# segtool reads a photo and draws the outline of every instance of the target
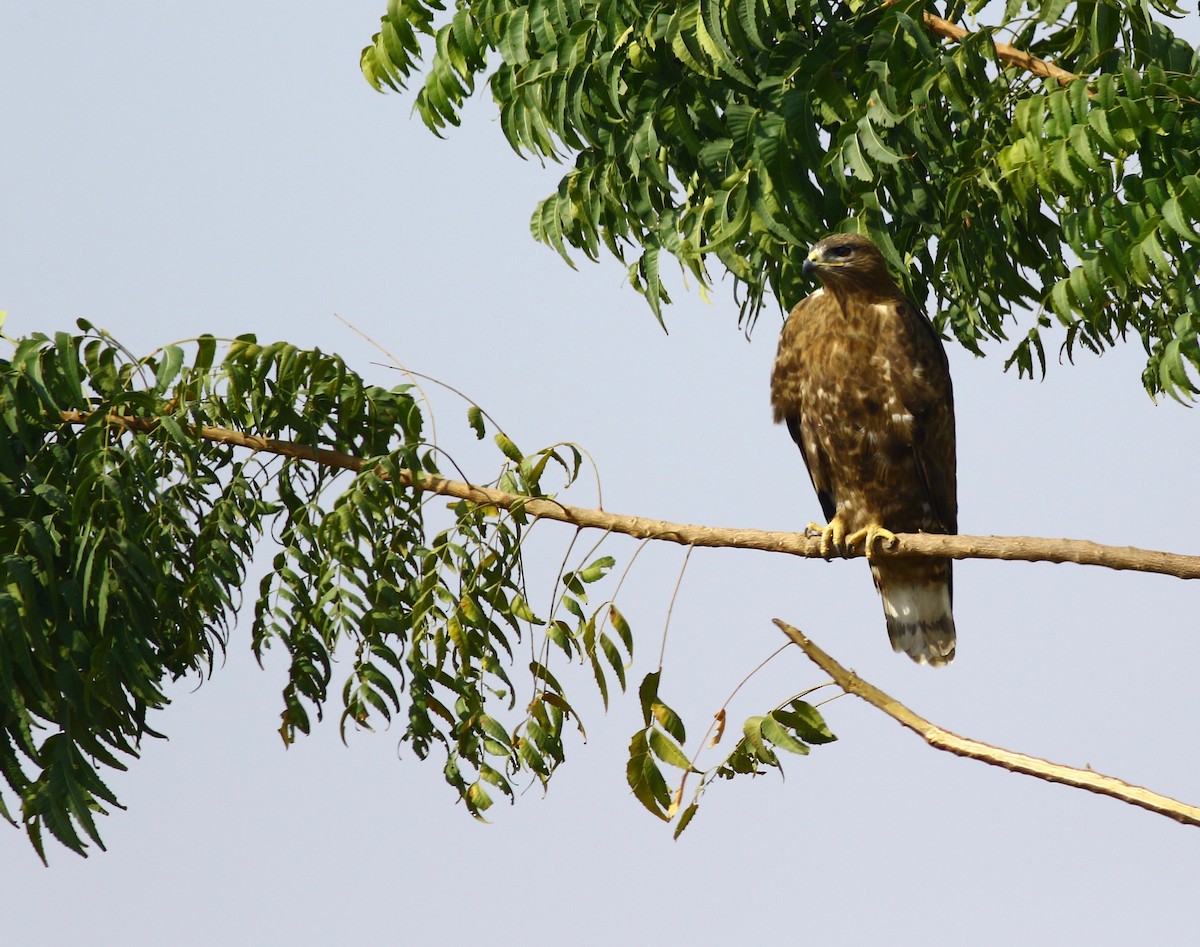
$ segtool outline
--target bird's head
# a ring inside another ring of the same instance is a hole
[[[854,286],[892,293],[896,291],[895,284],[889,273],[883,256],[871,241],[859,234],[833,234],[814,244],[801,269],[806,277],[819,279],[823,285],[829,285],[833,288]]]

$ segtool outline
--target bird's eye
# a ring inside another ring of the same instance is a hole
[[[852,255],[854,249],[849,245],[838,245],[830,249],[830,255],[839,259],[845,259]]]

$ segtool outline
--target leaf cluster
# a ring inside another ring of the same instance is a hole
[[[850,227],[871,236],[918,300],[933,299],[940,323],[973,351],[987,338],[1004,339],[1017,313],[1033,308],[1038,320],[1009,359],[1027,374],[1046,366],[1042,331],[1056,321],[1065,326],[1067,355],[1079,344],[1098,351],[1133,332],[1147,349],[1146,387],[1178,396],[1196,393],[1187,369],[1199,366],[1200,297],[1191,276],[1200,265],[1200,190],[1194,171],[1200,133],[1200,73],[1196,53],[1152,15],[1178,13],[1172,0],[1009,1],[1004,16],[1013,43],[1081,75],[1065,88],[999,61],[993,40],[1000,31],[982,27],[957,44],[940,43],[925,19],[931,3],[847,0],[458,0],[448,12],[438,0],[390,0],[379,32],[362,54],[363,73],[376,88],[400,88],[420,78],[415,108],[435,134],[458,121],[463,102],[486,76],[507,139],[518,153],[571,162],[556,191],[541,202],[532,216],[532,233],[571,262],[573,250],[595,260],[605,249],[626,263],[631,281],[660,320],[668,295],[659,274],[664,253],[706,287],[713,262],[734,278],[747,328],[771,295],[786,308],[806,292],[800,269],[809,244],[827,232]],[[951,18],[982,11],[984,0],[970,0],[942,11]]]
[[[690,759],[684,749],[687,739],[684,720],[660,698],[662,668],[644,677],[639,689],[644,725],[631,739],[626,771],[627,781],[635,796],[648,811],[664,821],[677,820],[674,834],[676,838],[686,829],[698,811],[700,800],[712,779],[730,780],[742,776],[760,776],[770,769],[784,772],[778,750],[801,756],[808,755],[811,746],[833,742],[836,738],[828,728],[818,710],[803,699],[807,693],[790,698],[764,715],[750,716],[743,724],[742,735],[723,760],[704,771],[696,767],[699,752]],[[705,749],[715,748],[722,739],[726,724],[726,709],[722,707],[709,731],[713,736]],[[695,774],[701,777],[689,804],[680,811],[689,776]],[[672,792],[663,765],[684,773],[678,787]]]
[[[263,521],[277,509],[265,496],[260,465],[234,459],[231,447],[200,442],[184,427],[190,418],[179,397],[205,398],[215,345],[210,337],[197,342],[192,364],[185,367],[182,349],[174,345],[138,361],[82,323],[86,335],[19,339],[11,358],[0,360],[0,703],[0,772],[18,800],[29,838],[44,859],[43,829],[76,852],[99,839],[93,816],[118,802],[99,776],[99,768],[125,769],[124,758],[137,756],[142,736],[156,736],[147,714],[167,703],[163,682],[208,670],[221,649]],[[156,421],[151,434],[140,437],[107,422],[108,413],[142,415]],[[85,412],[84,424],[63,425],[62,412]],[[0,814],[14,818],[0,796]]]
[[[601,655],[622,685],[633,638],[620,611],[607,609],[616,642],[583,609],[586,586],[601,579],[613,563],[605,556],[565,574],[555,600],[569,617],[540,621],[525,600],[522,543],[530,524],[521,509],[505,511],[460,501],[430,516],[425,493],[407,484],[437,471],[437,452],[423,440],[424,413],[406,385],[387,390],[366,384],[336,356],[241,337],[223,347],[208,335],[137,359],[106,335],[81,322],[82,334],[20,338],[11,357],[0,361],[0,707],[0,767],[35,849],[45,858],[44,829],[74,852],[101,842],[93,816],[119,804],[100,772],[124,768],[153,730],[148,715],[167,704],[166,684],[189,674],[207,675],[224,649],[256,551],[270,538],[277,548],[254,602],[251,636],[256,655],[281,646],[288,660],[280,733],[288,744],[325,712],[339,650],[349,661],[342,688],[342,728],[401,720],[402,737],[421,759],[440,749],[445,777],[476,816],[491,804],[485,784],[511,795],[521,773],[545,781],[564,757],[562,729],[574,712],[549,665],[550,646],[590,661],[604,697],[608,694]],[[495,436],[505,464],[497,484],[512,492],[541,497],[548,466],[560,467],[568,483],[580,473],[580,453],[568,444],[526,456],[503,434]],[[520,640],[531,646],[529,700],[519,705],[510,671]],[[323,464],[272,452],[272,440],[333,453]],[[213,432],[252,436],[258,455]],[[480,435],[484,424],[476,410],[469,421]],[[0,815],[16,820],[2,795]]]
[[[1098,76],[1090,87],[1079,81],[1065,88],[1031,93],[1015,108],[1011,143],[997,156],[1010,190],[1025,204],[1040,204],[1051,211],[1075,263],[1050,284],[1037,302],[1043,310],[1037,323],[1012,357],[1024,372],[1032,372],[1035,358],[1044,371],[1045,355],[1041,332],[1054,319],[1067,330],[1062,348],[1069,357],[1078,345],[1097,353],[1132,334],[1141,340],[1149,358],[1142,379],[1148,391],[1186,400],[1198,393],[1196,371],[1200,366],[1200,290],[1193,276],[1200,261],[1200,186],[1195,155],[1200,154],[1200,80],[1193,51],[1175,42],[1162,55],[1186,73],[1149,65],[1141,73],[1127,66]],[[1180,104],[1178,109],[1164,110],[1162,103]]]
[[[340,731],[395,724],[418,759],[436,759],[468,813],[481,819],[498,791],[512,801],[523,782],[546,785],[566,757],[569,722],[586,738],[583,722],[564,685],[563,668],[586,667],[606,709],[615,688],[625,691],[634,651],[634,634],[613,593],[593,602],[616,562],[598,551],[608,534],[580,556],[571,538],[550,591],[546,618],[535,614],[526,585],[527,540],[536,521],[523,504],[550,499],[580,476],[583,454],[570,443],[525,454],[504,431],[492,436],[503,461],[493,486],[523,501],[501,508],[484,501],[438,501],[440,449],[423,440],[427,405],[406,384],[387,389],[367,384],[337,356],[244,336],[225,343],[207,335],[137,358],[111,337],[81,320],[81,333],[20,338],[0,364],[0,769],[0,816],[22,825],[43,860],[45,832],[80,855],[101,842],[95,817],[119,804],[103,772],[125,769],[154,730],[150,714],[167,706],[170,683],[193,674],[203,681],[227,647],[252,569],[268,564],[253,600],[250,641],[260,663],[271,648],[286,655],[280,734],[288,745],[322,718],[340,682]],[[798,697],[746,722],[742,737],[722,762],[703,773],[687,758],[685,722],[660,696],[661,666],[639,684],[644,726],[632,739],[626,775],[636,799],[667,822],[677,814],[684,786],[671,793],[663,766],[702,776],[695,797],[678,822],[677,834],[693,817],[706,782],[781,768],[776,750],[800,753],[832,738],[817,712]],[[484,412],[472,404],[466,422],[479,440],[489,434]]]

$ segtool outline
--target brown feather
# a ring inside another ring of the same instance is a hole
[[[953,398],[945,351],[930,321],[899,291],[875,245],[857,235],[833,235],[816,244],[808,257],[823,286],[796,305],[784,327],[772,376],[772,405],[776,422],[786,422],[800,449],[827,519],[840,515],[848,533],[876,525],[894,532],[957,532],[957,516]],[[955,637],[951,606],[951,567],[949,559],[878,559],[872,561],[872,573],[883,600],[891,644],[920,662],[941,666],[953,658]]]

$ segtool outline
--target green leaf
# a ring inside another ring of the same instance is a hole
[[[658,688],[661,677],[661,670],[646,674],[639,686],[639,699],[643,716],[643,721],[646,727],[650,727],[654,714],[654,705],[658,703]]]
[[[809,754],[809,748],[785,728],[773,713],[762,718],[759,733],[768,741],[775,746],[795,754],[804,755]]]
[[[804,743],[818,745],[832,742],[837,739],[828,728],[821,714],[811,704],[799,699],[790,702],[786,708],[773,711],[771,715],[780,723],[794,732]]]
[[[777,756],[769,749],[764,741],[762,731],[762,724],[766,718],[762,716],[752,716],[743,723],[743,735],[748,749],[758,760],[769,765],[778,766]]]
[[[874,177],[874,171],[863,150],[859,135],[848,135],[843,141],[840,153],[845,166],[853,176],[864,181],[871,181]]]
[[[654,755],[667,764],[686,771],[695,771],[685,753],[677,743],[660,730],[651,728],[648,735],[648,744]]]
[[[690,824],[695,815],[698,810],[698,801],[694,801],[686,807],[679,816],[673,835],[673,839],[678,839],[681,834]]]
[[[468,423],[476,435],[477,439],[481,440],[485,437],[486,431],[482,411],[477,405],[471,405],[468,410],[467,417]]]
[[[625,647],[628,654],[632,657],[633,653],[633,641],[631,629],[623,615],[614,604],[610,603],[608,607],[608,619],[617,633]]]
[[[167,391],[169,386],[178,376],[182,368],[184,357],[183,349],[177,345],[168,345],[161,350],[156,369],[156,381],[154,390],[155,394],[160,395]]]
[[[615,565],[615,560],[609,556],[604,556],[595,560],[582,570],[574,574],[584,583],[594,583],[603,577]]]
[[[514,443],[503,432],[495,434],[494,438],[495,442],[505,456],[515,463],[519,463],[524,459],[523,456]]]
[[[888,147],[879,137],[877,132],[869,120],[865,117],[859,121],[857,139],[863,150],[875,160],[894,165],[904,161],[904,157]]]
[[[649,747],[647,731],[639,731],[632,738],[629,750],[629,758],[626,769],[627,781],[635,796],[647,810],[664,821],[668,820],[667,811],[670,805],[670,793],[664,778],[655,763]]]
[[[683,722],[673,710],[661,701],[655,700],[652,705],[652,713],[655,720],[662,728],[680,743],[686,742],[686,734]]]
[[[476,782],[468,787],[465,797],[469,809],[472,813],[478,815],[492,806],[492,799],[483,788],[480,782]]]
[[[622,691],[626,690],[626,680],[625,665],[615,645],[608,635],[600,635],[601,648],[604,654],[617,677]]]
[[[1181,196],[1175,196],[1164,203],[1162,207],[1163,218],[1176,234],[1191,243],[1200,243],[1200,233],[1193,224],[1199,219],[1195,216],[1184,214],[1181,204]],[[1193,204],[1196,208],[1200,211],[1200,204]],[[1182,198],[1187,201],[1187,196]]]

